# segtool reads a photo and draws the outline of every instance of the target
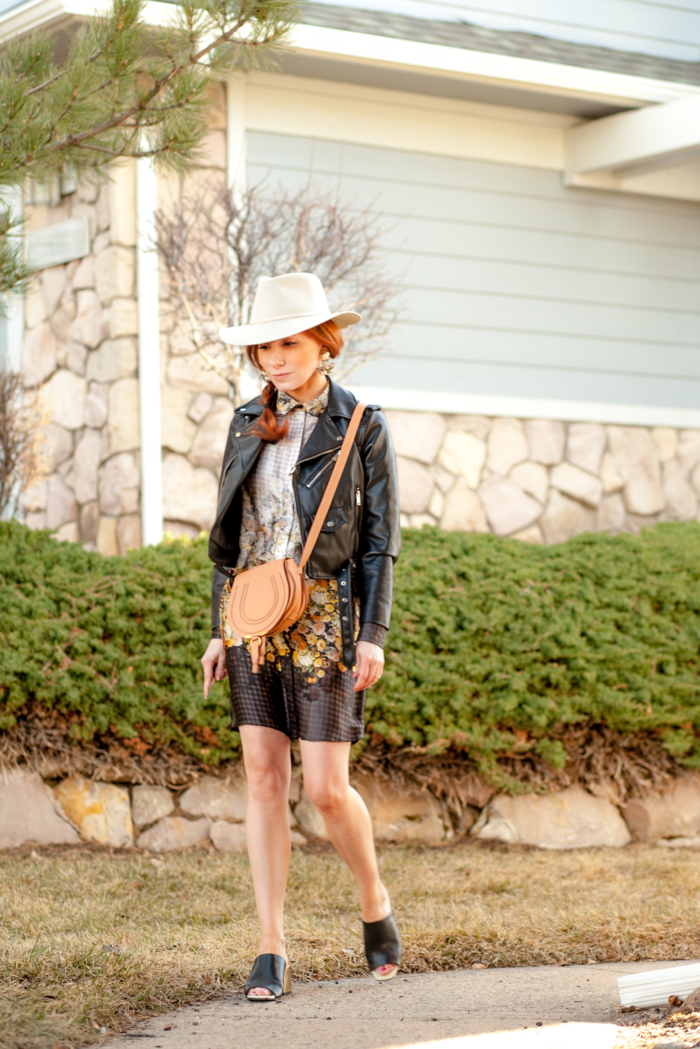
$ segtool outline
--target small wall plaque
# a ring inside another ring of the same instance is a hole
[[[87,255],[90,250],[90,238],[89,221],[85,216],[60,222],[42,229],[29,231],[26,237],[26,250],[27,266],[30,271],[36,271],[64,263]]]

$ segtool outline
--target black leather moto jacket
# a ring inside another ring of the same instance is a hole
[[[322,531],[305,569],[308,578],[337,578],[340,599],[343,660],[347,667],[354,664],[353,588],[359,593],[362,624],[375,624],[384,629],[390,625],[394,565],[400,550],[399,505],[396,466],[388,424],[378,405],[366,408],[349,459]],[[254,467],[265,442],[250,429],[264,409],[258,397],[235,411],[226,445],[220,482],[217,515],[209,537],[209,557],[214,563],[212,594],[213,636],[220,636],[219,606],[221,591],[238,560],[242,508],[241,485]],[[293,474],[293,488],[302,537],[305,541],[357,401],[350,392],[330,381],[328,405],[302,449]],[[363,639],[374,640],[371,634],[362,629]]]

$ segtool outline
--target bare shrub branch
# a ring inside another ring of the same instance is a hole
[[[15,512],[21,497],[43,475],[39,442],[42,417],[38,405],[30,405],[22,402],[22,380],[20,375],[0,368],[0,517]]]
[[[156,213],[156,246],[167,270],[178,335],[191,343],[208,366],[230,384],[235,402],[240,403],[240,384],[246,361],[240,348],[223,345],[218,336],[220,327],[247,324],[258,278],[296,271],[315,273],[323,282],[334,310],[356,309],[364,317],[361,325],[344,333],[346,345],[338,364],[338,378],[343,378],[385,349],[389,332],[400,319],[400,283],[386,269],[381,216],[368,207],[357,209],[337,191],[324,192],[311,180],[294,195],[280,187],[273,193],[259,185],[240,194],[220,182],[186,193],[176,207]]]

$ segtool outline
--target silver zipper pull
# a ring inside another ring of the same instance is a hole
[[[359,487],[357,487],[356,490],[356,503],[359,507],[361,504],[361,495]]]

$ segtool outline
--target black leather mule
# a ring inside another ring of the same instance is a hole
[[[401,955],[401,937],[392,911],[386,918],[373,922],[363,922],[365,950],[367,961],[372,974],[376,980],[381,981],[392,979],[398,973]],[[381,974],[376,970],[387,965],[392,965],[396,967],[388,974]]]
[[[263,954],[256,957],[250,976],[246,984],[244,993],[248,1001],[255,1002],[275,1001],[284,996],[292,993],[291,971],[283,957],[272,954]],[[249,991],[259,988],[266,989],[272,993],[267,996],[250,996]]]

